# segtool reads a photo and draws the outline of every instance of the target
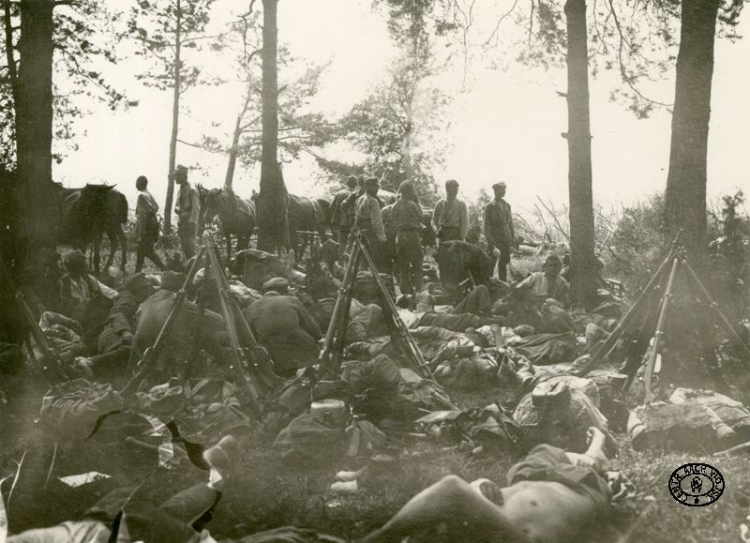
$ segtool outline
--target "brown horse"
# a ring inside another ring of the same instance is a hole
[[[198,184],[197,189],[199,193],[201,208],[199,220],[199,235],[201,235],[206,225],[211,224],[218,215],[221,228],[226,240],[227,254],[227,260],[231,260],[231,236],[237,236],[237,250],[241,251],[247,248],[251,236],[256,226],[256,211],[254,202],[240,198],[232,191],[225,188],[208,190]]]
[[[302,197],[290,194],[288,211],[290,244],[301,257],[311,237],[302,233],[316,232],[319,236],[321,241],[325,241],[328,237],[327,230],[330,226],[331,219],[330,214],[330,203],[327,199]],[[252,200],[256,201],[259,194],[253,191]]]
[[[105,266],[106,270],[113,264],[118,245],[121,249],[120,269],[124,271],[127,260],[127,241],[123,228],[128,219],[128,203],[126,197],[112,186],[87,184],[84,188],[76,189],[59,188],[61,221],[59,242],[69,244],[85,252],[90,243],[93,247],[93,259],[94,269],[97,275],[100,271],[100,250],[102,238],[105,233],[110,241],[110,251]]]
[[[303,197],[289,194],[289,217],[290,241],[293,247],[297,248],[300,244],[300,233],[313,231],[318,233],[321,241],[327,240],[327,230],[330,225],[330,202],[324,199]]]

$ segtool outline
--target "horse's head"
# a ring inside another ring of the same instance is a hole
[[[107,207],[107,201],[109,194],[113,191],[114,186],[99,184],[88,184],[80,191],[80,205],[86,221],[92,224],[104,223],[106,221]]]

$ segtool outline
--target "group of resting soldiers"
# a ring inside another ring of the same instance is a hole
[[[422,285],[422,239],[424,230],[432,228],[439,243],[455,240],[465,241],[469,230],[467,204],[458,197],[459,183],[452,179],[445,183],[446,197],[438,202],[433,212],[429,226],[423,220],[423,214],[415,186],[410,180],[399,185],[397,201],[387,205],[378,197],[379,183],[376,177],[359,178],[352,176],[347,179],[347,188],[336,194],[331,204],[332,228],[337,231],[341,254],[349,251],[355,236],[361,236],[365,241],[379,270],[386,273],[396,268],[401,292],[408,295],[418,292]],[[499,279],[505,282],[512,248],[515,242],[511,206],[505,201],[506,185],[503,181],[493,185],[494,199],[484,210],[484,233],[490,255],[495,261],[493,268],[497,267]]]
[[[365,541],[398,541],[417,531],[445,521],[461,541],[555,541],[572,537],[585,523],[608,508],[611,495],[604,476],[607,461],[604,448],[605,436],[596,428],[589,429],[589,450],[584,454],[570,453],[549,445],[539,445],[508,473],[508,486],[503,488],[485,479],[469,484],[454,476],[447,477],[411,499],[387,524],[367,537]],[[102,324],[97,350],[102,354],[128,353],[130,370],[152,345],[186,277],[173,271],[162,274],[159,290],[144,273],[136,273],[124,279],[116,293],[87,272],[84,255],[74,252],[65,258],[66,274],[60,282],[63,313],[81,323],[84,330]],[[389,240],[394,246],[402,293],[418,293],[422,286],[422,228],[422,212],[413,182],[404,182],[399,188],[399,200],[385,207],[377,197],[379,184],[376,178],[348,179],[348,189],[337,194],[332,205],[332,223],[338,234],[342,255],[350,251],[356,236],[362,236],[377,265],[387,266]],[[291,377],[297,368],[316,362],[321,329],[297,297],[287,295],[288,280],[276,277],[263,284],[264,295],[244,308],[244,314],[260,343],[269,348],[277,374]],[[203,453],[210,470],[209,483],[183,491],[157,509],[148,504],[131,503],[122,526],[131,530],[131,538],[146,540],[198,540],[195,521],[217,506],[224,478],[229,477],[236,445],[230,437]],[[505,200],[505,183],[494,184],[495,199],[484,210],[484,234],[500,280],[505,281],[514,235],[510,205]],[[112,504],[105,504],[89,518],[11,537],[10,541],[57,541],[86,533],[89,540],[117,540],[109,520]],[[458,182],[446,181],[446,197],[437,204],[430,221],[440,243],[466,240],[468,229],[467,205],[458,198]],[[153,250],[155,216],[158,206],[148,192],[146,178],[138,178],[138,272],[148,256],[161,271],[165,266]],[[181,187],[177,204],[182,248],[186,258],[194,253],[199,204],[184,169],[174,175]],[[543,271],[532,274],[524,282],[540,299],[553,298],[567,305],[568,283],[560,277],[562,262],[554,255],[546,260]],[[177,340],[183,351],[193,339],[195,303],[183,306],[185,322],[175,327]],[[222,326],[221,317],[208,310],[202,331],[210,349],[222,347],[211,343]],[[283,529],[266,540],[304,540],[302,530]],[[104,297],[114,302],[107,314],[97,313],[91,302]]]

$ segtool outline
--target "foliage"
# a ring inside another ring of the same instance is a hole
[[[721,199],[721,216],[714,224],[718,234],[710,245],[712,249],[712,272],[708,286],[729,315],[739,320],[747,315],[748,299],[750,292],[750,217],[740,212],[746,198],[740,189],[733,195],[724,195]]]
[[[331,140],[336,131],[334,126],[329,123],[322,114],[309,111],[309,104],[317,93],[320,79],[328,64],[318,65],[304,65],[300,74],[300,61],[281,53],[280,64],[289,68],[282,72],[279,96],[279,135],[278,142],[281,161],[298,158],[301,152],[312,152],[309,148],[317,148]],[[259,78],[249,81],[247,91],[250,95],[250,105],[248,111],[256,114],[251,121],[245,124],[239,150],[239,156],[244,164],[250,165],[260,160],[261,146],[260,111],[261,87]]]
[[[224,46],[235,54],[235,63],[238,67],[237,77],[244,90],[237,116],[233,134],[205,134],[200,145],[207,150],[218,153],[230,153],[236,139],[236,153],[241,162],[248,166],[260,161],[262,137],[261,117],[262,103],[261,54],[262,50],[261,19],[257,11],[251,11],[241,16],[230,25],[230,30],[223,38]],[[278,50],[279,76],[279,136],[278,143],[282,162],[298,158],[301,152],[305,152],[323,160],[313,149],[323,146],[335,136],[336,128],[319,113],[309,111],[310,102],[317,94],[320,80],[329,64],[313,65],[304,63],[290,54],[289,49],[282,45]]]
[[[105,102],[111,110],[136,104],[127,100],[122,90],[109,83],[105,73],[108,67],[116,65],[119,59],[113,43],[118,43],[123,37],[119,17],[96,0],[82,0],[73,6],[59,4],[54,11],[54,33],[53,38],[55,49],[53,72],[54,139],[55,149],[53,157],[57,162],[62,161],[65,152],[77,149],[75,139],[77,135],[75,121],[88,113],[88,106],[93,101]],[[5,43],[4,54],[0,61],[0,164],[12,168],[15,164],[15,121],[13,101],[14,70],[8,65],[9,57],[13,58],[16,69],[21,60],[17,55],[18,41],[22,37],[18,34],[20,13],[18,3],[9,3],[8,10],[3,12],[3,23],[10,12],[11,43]]]
[[[709,214],[709,238],[714,240],[711,244],[712,252],[705,269],[695,268],[703,283],[728,317],[738,319],[746,314],[748,295],[750,291],[750,218],[739,211],[744,202],[744,194],[740,190],[736,194],[722,196],[720,212]],[[665,257],[672,240],[667,238],[664,217],[665,200],[663,194],[655,194],[646,200],[633,206],[625,208],[608,243],[607,250],[612,257],[608,270],[624,281],[629,291],[635,293],[646,284]]]
[[[664,220],[664,210],[665,200],[663,194],[659,193],[650,196],[645,200],[623,210],[622,214],[609,241],[608,250],[612,256],[611,271],[618,278],[624,281],[629,291],[635,292],[646,284],[658,266],[666,256],[668,245]]]
[[[492,202],[493,198],[485,188],[480,188],[477,198],[467,201],[467,207],[469,226],[469,230],[467,236],[471,239],[479,240],[483,231],[483,224],[484,210],[488,204]]]
[[[137,54],[152,61],[137,78],[147,85],[163,90],[174,87],[174,78],[178,31],[180,52],[179,69],[181,93],[200,82],[208,82],[200,79],[201,70],[189,61],[185,52],[196,52],[206,47],[216,50],[221,48],[222,35],[208,36],[204,34],[209,21],[211,7],[215,0],[179,0],[175,2],[168,0],[137,0],[129,14],[127,25],[129,35],[139,46]]]
[[[417,59],[406,55],[393,64],[389,80],[375,89],[369,97],[354,106],[342,121],[343,130],[347,138],[366,156],[365,169],[381,178],[382,186],[388,190],[396,190],[402,181],[409,179],[416,183],[422,200],[429,205],[434,202],[436,195],[435,175],[443,164],[448,146],[438,135],[446,130],[448,123],[444,114],[451,97],[431,84],[430,78],[434,73],[434,68],[422,59]]]

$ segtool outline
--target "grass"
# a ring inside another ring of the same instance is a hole
[[[456,474],[469,481],[484,476],[503,484],[509,467],[518,459],[507,456],[477,458],[448,447],[456,443],[432,440],[412,440],[391,443],[391,463],[375,463],[365,458],[353,459],[333,457],[323,465],[290,465],[281,461],[273,452],[268,442],[253,436],[243,438],[236,470],[208,527],[215,538],[236,538],[287,524],[310,528],[355,541],[385,522],[413,495],[448,474]],[[124,444],[124,426],[107,422],[96,436],[86,442],[57,435],[35,423],[44,389],[29,382],[2,383],[9,399],[0,412],[0,478],[15,473],[23,456],[23,467],[9,504],[8,500],[12,479],[1,486],[12,533],[77,518],[107,492],[122,485],[141,485],[137,495],[157,505],[178,491],[205,480],[205,473],[188,464],[171,470],[156,467],[156,454],[133,449]],[[704,454],[682,454],[632,450],[625,435],[617,436],[621,450],[612,467],[621,470],[632,480],[641,496],[614,506],[610,520],[593,528],[584,540],[600,543],[740,541],[740,526],[750,512],[750,456],[720,459]],[[684,507],[668,495],[667,482],[672,471],[684,463],[702,461],[716,466],[724,475],[727,490],[717,503],[703,508]],[[361,492],[348,496],[334,496],[328,489],[337,470],[354,469],[369,464],[369,474]],[[452,393],[453,401],[465,408],[486,406],[500,394],[498,390],[486,389],[475,392]],[[56,478],[93,470],[108,474],[111,478],[76,489],[67,488]],[[540,258],[521,262],[532,271],[539,269]],[[134,252],[130,252],[128,269],[133,270]],[[436,541],[433,532],[424,541]],[[146,271],[154,271],[147,260]],[[52,464],[56,441],[57,451]]]
[[[213,536],[234,538],[285,525],[306,527],[353,541],[382,525],[413,495],[451,472],[469,481],[484,476],[503,484],[509,467],[516,459],[509,456],[477,458],[447,447],[456,443],[426,440],[392,443],[390,463],[378,463],[365,459],[330,458],[328,463],[313,465],[291,465],[279,460],[267,443],[245,436],[234,475],[209,526]],[[37,412],[40,389],[30,388],[27,395],[13,399],[13,404],[25,407],[13,417],[5,410],[2,415],[3,432],[2,475],[12,474],[25,451],[24,465],[8,509],[11,531],[16,532],[35,526],[48,525],[77,517],[111,489],[127,484],[142,484],[137,496],[158,504],[177,491],[205,481],[205,473],[188,464],[172,470],[156,468],[156,455],[127,447],[123,442],[123,424],[105,422],[100,433],[87,442],[58,439],[57,456],[45,489],[55,438],[52,432],[39,428],[33,421]],[[614,507],[610,521],[591,530],[587,540],[599,542],[685,542],[736,541],[750,508],[750,457],[719,459],[703,454],[692,455],[632,450],[624,436],[618,436],[621,451],[612,468],[622,470],[634,483],[641,496]],[[679,505],[667,493],[667,478],[679,465],[694,461],[711,463],[725,475],[726,491],[716,504],[696,509]],[[328,489],[337,470],[354,469],[369,464],[369,473],[361,492],[348,496],[334,496]],[[93,470],[108,474],[113,477],[76,489],[67,488],[56,478]],[[487,389],[478,394],[454,394],[453,399],[463,407],[482,406],[493,400],[497,390]],[[1,487],[7,502],[10,481]],[[433,532],[427,540],[435,541]]]

